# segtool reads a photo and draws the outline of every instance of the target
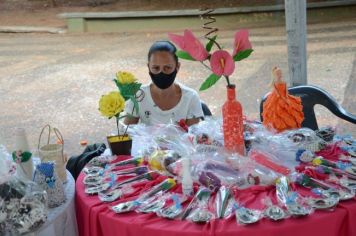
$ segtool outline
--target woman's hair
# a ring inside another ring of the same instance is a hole
[[[148,61],[149,61],[152,54],[159,51],[164,51],[168,52],[172,55],[176,62],[177,64],[178,62],[178,58],[176,54],[177,49],[171,42],[167,41],[156,41],[150,48],[148,54]]]

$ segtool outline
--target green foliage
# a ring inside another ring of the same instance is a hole
[[[181,51],[177,51],[176,53],[177,57],[183,59],[193,61],[195,61],[195,59],[191,57],[191,56],[188,52],[180,50]]]
[[[202,91],[207,89],[214,85],[214,84],[222,77],[215,74],[212,74],[204,81],[199,90]]]
[[[253,51],[253,49],[246,49],[246,50],[238,52],[234,57],[234,59],[233,57],[234,61],[240,61],[250,56]]]

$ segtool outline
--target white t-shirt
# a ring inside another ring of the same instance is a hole
[[[198,93],[194,90],[190,88],[179,83],[175,83],[181,88],[182,94],[181,99],[175,107],[169,110],[162,111],[154,102],[152,98],[150,88],[150,84],[142,86],[141,88],[144,92],[144,96],[143,100],[139,102],[139,113],[137,117],[136,111],[133,112],[133,116],[139,118],[140,122],[148,125],[161,124],[165,124],[178,122],[182,119],[187,119],[204,117],[200,99]],[[126,101],[125,112],[127,114],[131,114],[133,109],[133,102],[130,100]]]

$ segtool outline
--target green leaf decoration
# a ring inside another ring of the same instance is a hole
[[[184,51],[180,51],[182,50],[176,52],[177,57],[183,59],[188,60],[195,61],[195,59],[191,57],[191,56],[188,52]]]
[[[12,154],[13,161],[16,162],[17,162],[18,158],[20,162],[26,162],[31,158],[32,154],[32,153],[28,151],[22,152],[20,156],[18,157],[16,152],[15,150]]]
[[[241,51],[236,54],[233,59],[235,60],[233,61],[240,61],[250,56],[253,51],[253,49],[248,49]]]
[[[208,52],[210,52],[214,44],[214,40],[215,42],[217,38],[217,35],[214,36],[214,37],[210,39],[208,43],[206,45],[206,47],[205,47]]]
[[[131,100],[132,101],[134,105],[134,110],[137,112],[135,112],[138,117],[139,113],[139,105],[136,98],[134,97],[132,97]]]
[[[199,90],[202,91],[207,89],[214,85],[214,84],[222,77],[215,74],[212,74],[204,81]]]

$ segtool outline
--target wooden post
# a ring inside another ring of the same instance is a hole
[[[307,84],[307,63],[306,44],[307,40],[306,21],[306,0],[285,0],[285,10],[286,26],[288,46],[288,60],[290,80],[290,85],[294,86],[303,85]]]

